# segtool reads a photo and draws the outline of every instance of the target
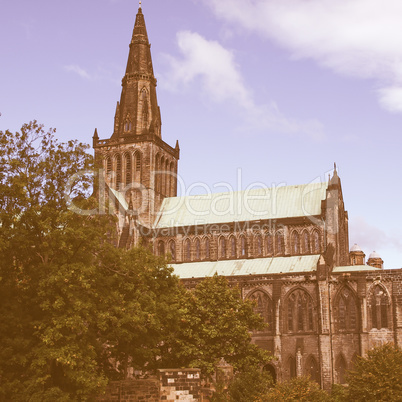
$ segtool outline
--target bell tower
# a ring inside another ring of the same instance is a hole
[[[162,140],[161,127],[161,116],[158,104],[156,91],[157,81],[154,75],[149,41],[144,17],[140,3],[136,17],[130,45],[126,70],[122,82],[122,88],[120,100],[117,104],[115,113],[113,133],[109,139],[100,139],[96,129],[93,138],[93,146],[97,163],[103,170],[107,189],[114,200],[116,206],[115,211],[119,217],[119,229],[121,233],[127,225],[127,216],[133,217],[141,227],[151,228],[162,202],[165,197],[173,197],[177,195],[177,168],[180,152],[178,142],[174,148]]]

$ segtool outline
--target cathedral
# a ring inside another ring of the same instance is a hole
[[[385,270],[380,255],[373,251],[366,262],[364,252],[355,244],[349,249],[348,214],[345,208],[340,178],[335,167],[327,182],[184,197],[177,197],[178,162],[180,155],[179,142],[172,146],[162,140],[161,119],[149,42],[141,5],[136,17],[120,99],[116,107],[113,133],[109,139],[100,139],[96,129],[93,138],[95,158],[104,175],[100,189],[109,208],[118,218],[118,247],[128,248],[140,243],[148,245],[159,255],[168,255],[175,273],[188,288],[194,287],[202,278],[218,274],[226,277],[233,286],[238,286],[244,298],[255,300],[256,308],[268,325],[264,331],[253,333],[253,341],[276,357],[266,368],[278,382],[307,374],[327,390],[334,383],[344,383],[346,371],[353,367],[355,356],[363,355],[371,348],[388,341],[402,347],[402,270]]]

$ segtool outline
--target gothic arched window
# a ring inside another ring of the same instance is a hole
[[[162,256],[163,255],[165,254],[165,245],[163,241],[161,239],[158,243],[158,255]]]
[[[185,243],[184,252],[185,261],[191,261],[191,244],[190,239],[186,239]]]
[[[296,361],[294,357],[292,356],[290,356],[288,360],[288,364],[289,376],[290,378],[294,378],[297,376],[296,365]]]
[[[124,131],[127,132],[131,131],[132,126],[131,122],[128,118],[125,120],[124,127]]]
[[[357,330],[358,323],[357,306],[355,298],[352,292],[348,287],[344,287],[339,293],[335,305],[335,309],[337,321],[337,329],[340,331],[353,331]]]
[[[170,175],[171,179],[170,180],[170,195],[171,197],[175,196],[175,179],[176,181],[175,173],[174,164],[175,163],[171,162],[170,167]]]
[[[297,231],[294,231],[292,234],[292,251],[294,255],[298,255],[300,252],[300,242],[299,235]]]
[[[282,231],[278,231],[275,235],[275,254],[278,255],[283,255],[285,251],[284,242],[284,236]]]
[[[195,241],[195,258],[196,260],[200,260],[201,255],[201,251],[200,240],[197,238]]]
[[[209,238],[205,238],[205,259],[209,260],[210,258],[210,243]]]
[[[162,155],[160,166],[160,174],[159,172],[160,180],[160,192],[163,194],[165,194],[165,173],[164,175],[165,160],[163,156]]]
[[[262,239],[261,235],[257,235],[256,238],[256,255],[258,256],[262,256],[263,252],[263,246]]]
[[[240,241],[240,253],[243,258],[247,257],[247,243],[246,238],[245,236],[241,236]]]
[[[144,87],[141,92],[142,112],[142,119],[143,127],[144,129],[148,129],[149,125],[149,113],[148,98],[148,94],[146,89]]]
[[[345,384],[346,380],[346,376],[347,366],[346,362],[343,356],[340,354],[336,360],[335,366],[336,376],[336,382],[340,384]]]
[[[221,259],[225,259],[227,254],[226,253],[226,238],[222,236],[219,241],[219,255]]]
[[[287,331],[291,333],[302,332],[310,332],[314,330],[313,304],[310,295],[305,291],[301,289],[297,289],[290,294],[287,299]]]
[[[371,314],[371,328],[375,328],[379,329],[384,328],[388,328],[388,298],[386,293],[384,289],[380,285],[376,285],[373,290],[370,300]]]
[[[110,157],[109,156],[106,160],[106,173],[108,176],[111,175],[112,171],[112,161]]]
[[[273,254],[273,246],[272,235],[269,233],[267,233],[266,238],[266,245],[267,255],[270,256]]]
[[[306,229],[302,234],[302,253],[305,254],[309,254],[310,252],[310,238],[309,234]]]
[[[320,245],[320,235],[318,231],[316,229],[313,233],[312,239],[313,239],[312,243],[313,247],[313,251],[315,254],[320,253],[321,248]]]
[[[141,155],[139,151],[135,152],[135,165],[134,180],[136,183],[140,183],[141,181],[141,173],[142,169],[141,168],[142,166]]]
[[[164,171],[165,179],[165,190],[164,194],[167,196],[170,196],[170,191],[171,185],[170,180],[171,182],[171,176],[169,173],[169,162],[166,158]]]
[[[311,380],[315,381],[320,384],[320,375],[318,365],[316,360],[313,356],[309,356],[306,362],[305,367],[305,371],[308,376],[310,376]]]
[[[176,259],[176,247],[174,239],[173,241],[172,239],[169,243],[169,251],[171,255],[172,259],[172,261],[175,261]]]
[[[230,239],[230,254],[232,258],[236,258],[236,239],[233,235]]]
[[[252,293],[249,297],[249,299],[255,301],[256,305],[254,311],[262,316],[264,323],[268,324],[266,331],[272,332],[274,329],[273,303],[267,294],[263,291],[257,290]]]
[[[125,182],[126,186],[130,184],[131,184],[132,178],[132,160],[131,155],[127,153],[126,155],[125,153],[125,169],[126,167],[125,176]]]
[[[161,184],[160,165],[160,156],[161,155],[157,154],[155,160],[155,189],[157,192],[161,192]]]
[[[117,153],[115,160],[116,158],[116,189],[119,190],[121,189],[122,183],[122,167],[121,156],[118,154]]]

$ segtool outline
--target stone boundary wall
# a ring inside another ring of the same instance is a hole
[[[158,371],[158,377],[153,377],[146,379],[129,379],[121,381],[114,381],[109,384],[104,395],[95,398],[95,402],[154,402],[165,401],[169,402],[174,401],[197,401],[208,400],[203,398],[204,390],[201,390],[200,369],[162,369]]]

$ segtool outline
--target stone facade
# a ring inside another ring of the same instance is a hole
[[[179,146],[171,147],[162,140],[160,113],[156,97],[156,85],[144,18],[140,7],[135,24],[121,97],[116,110],[114,131],[110,139],[100,140],[96,131],[93,140],[96,160],[104,173],[104,186],[99,190],[105,193],[109,209],[119,217],[119,247],[130,247],[140,242],[147,244],[158,254],[169,255],[172,265],[187,287],[192,288],[206,275],[219,274],[227,276],[232,285],[240,287],[243,297],[255,300],[256,308],[268,325],[266,330],[253,334],[253,342],[270,351],[277,359],[266,368],[279,381],[302,375],[309,375],[326,389],[330,389],[332,383],[345,383],[345,371],[351,368],[357,355],[363,355],[372,347],[388,341],[402,347],[402,270],[384,270],[381,257],[376,253],[371,253],[366,266],[364,252],[356,245],[349,251],[348,213],[345,208],[341,183],[336,168],[328,182],[312,188],[317,194],[309,193],[307,185],[282,188],[276,194],[273,189],[266,193],[271,204],[274,197],[278,204],[261,214],[220,214],[213,217],[212,208],[214,200],[206,201],[176,197]],[[201,223],[186,205],[186,202],[203,202],[207,207]],[[167,372],[162,374],[166,395],[172,395]]]

